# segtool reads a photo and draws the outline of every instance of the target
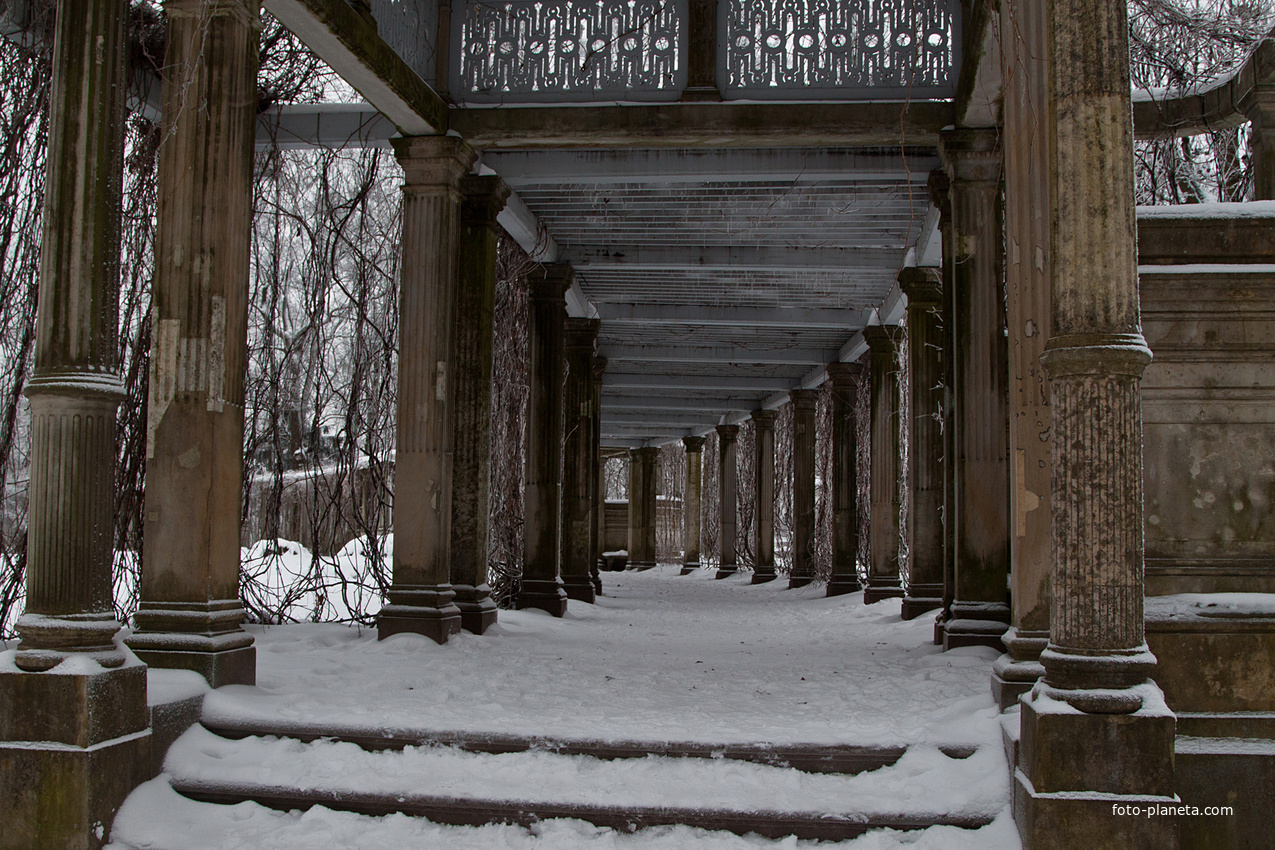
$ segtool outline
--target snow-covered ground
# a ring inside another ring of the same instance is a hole
[[[258,628],[258,687],[225,687],[208,695],[204,716],[208,721],[316,724],[355,731],[498,732],[571,738],[737,743],[754,742],[877,745],[971,745],[980,751],[966,760],[948,758],[932,746],[916,746],[895,765],[852,777],[808,775],[789,769],[734,763],[723,780],[720,761],[637,759],[609,762],[536,753],[496,757],[417,747],[397,754],[367,754],[351,744],[302,745],[267,737],[231,743],[197,728],[173,748],[169,771],[207,776],[247,770],[254,781],[329,785],[378,771],[377,788],[420,793],[426,785],[440,793],[515,796],[521,782],[534,799],[608,800],[619,805],[669,805],[709,782],[730,784],[692,802],[767,810],[862,811],[960,812],[997,815],[992,825],[973,831],[939,826],[915,833],[878,831],[846,844],[857,849],[894,847],[1017,848],[998,715],[987,684],[994,650],[973,648],[942,653],[932,643],[932,616],[903,623],[897,599],[865,607],[859,594],[827,600],[820,586],[789,592],[782,581],[751,587],[746,576],[713,582],[710,571],[679,578],[675,567],[640,573],[603,574],[606,595],[592,606],[574,602],[563,620],[536,611],[501,612],[499,625],[482,637],[464,634],[441,647],[419,636],[399,635],[378,643],[372,630],[312,624]],[[224,806],[195,803],[174,793],[163,777],[139,788],[120,811],[112,836],[116,847],[267,847],[628,848],[805,847],[809,842],[767,840],[681,827],[658,828],[629,835],[575,821],[548,821],[529,831],[512,826],[446,827],[403,816],[372,818],[315,808],[304,814],[275,812],[252,803]],[[474,775],[489,777],[470,790]]]

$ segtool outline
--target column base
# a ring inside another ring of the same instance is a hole
[[[460,613],[462,629],[471,633],[480,635],[497,622],[498,615],[495,601],[491,598],[489,585],[485,584],[474,586],[454,584],[455,604]]]
[[[767,569],[755,570],[751,580],[751,584],[758,584],[767,583],[776,580],[778,577],[773,568]]]
[[[682,566],[679,576],[684,576],[692,574],[700,569],[701,565],[698,561],[693,562],[685,562]]]
[[[644,571],[652,569],[657,565],[655,561],[641,561],[629,560],[624,568],[627,571]]]
[[[198,602],[142,602],[133,619],[136,631],[124,641],[148,666],[164,669],[180,669],[191,670],[203,676],[212,688],[233,684],[254,685],[256,668],[254,638],[239,626],[245,614],[239,599]]]
[[[543,610],[555,617],[562,617],[567,609],[568,597],[561,581],[557,579],[549,580],[530,580],[524,579],[516,599],[517,610],[534,609]]]
[[[134,648],[135,654],[149,666],[162,669],[177,669],[190,670],[201,674],[213,689],[234,684],[255,685],[256,663],[256,646],[245,646],[233,649],[216,651],[191,651],[139,648]],[[128,645],[133,646],[131,639]]]
[[[864,604],[871,604],[888,599],[901,598],[905,595],[900,579],[896,576],[877,576],[869,575],[864,586]]]
[[[1027,632],[1011,627],[1001,639],[1008,651],[994,662],[991,680],[991,690],[1002,711],[1016,704],[1020,696],[1030,691],[1034,685],[1044,674],[1044,668],[1039,659],[1048,642],[1048,632]]]
[[[903,599],[901,613],[903,620],[912,620],[923,614],[936,609],[942,606],[942,596],[943,588],[942,584],[928,583],[910,583]]]
[[[828,582],[826,595],[829,597],[856,593],[864,588],[856,572],[855,574],[834,574]]]
[[[713,577],[718,580],[726,578],[737,574],[738,570],[736,565],[720,566]]]
[[[428,586],[391,587],[389,594],[390,602],[382,608],[377,617],[378,641],[400,633],[411,633],[423,635],[440,644],[446,643],[449,637],[462,629],[460,612],[454,601],[455,593],[450,583]]]
[[[938,646],[942,646],[945,633],[946,622],[949,612],[945,607],[936,616],[933,628],[933,643]]]
[[[596,591],[590,578],[586,576],[563,576],[563,587],[568,599],[593,604],[596,598]]]
[[[20,671],[13,663],[13,652],[0,653],[0,799],[6,800],[6,815],[0,819],[0,848],[61,847],[98,848],[105,842],[113,816],[126,796],[139,784],[151,777],[151,733],[146,702],[146,666],[132,659],[119,668],[73,673]],[[78,671],[89,665],[74,665]]]
[[[949,617],[945,619],[942,643],[944,651],[965,646],[986,646],[996,649],[1003,649],[1002,636],[1009,630],[1010,614],[1008,606],[1003,603],[989,603],[953,601]]]
[[[814,577],[805,575],[797,575],[799,576],[790,575],[788,582],[788,589],[798,589],[806,586],[812,583]]]
[[[1177,807],[1180,803],[1175,794],[1174,751],[1175,719],[1157,686],[1149,682],[1136,687],[1144,707],[1132,714],[1092,714],[1079,711],[1060,700],[1046,696],[1043,686],[1036,686],[1021,703],[1021,739],[1013,792],[1015,818],[1026,850],[1061,850],[1078,847],[1103,848],[1178,848],[1178,825],[1175,811],[1160,812],[1158,807]],[[1148,806],[1158,808],[1148,817]]]

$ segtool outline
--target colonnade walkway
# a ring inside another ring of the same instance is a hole
[[[606,847],[771,846],[771,837],[846,838],[877,824],[925,830],[917,847],[1017,847],[998,708],[986,687],[986,668],[998,653],[983,646],[941,652],[928,618],[903,622],[898,599],[867,606],[857,594],[826,598],[818,585],[788,591],[786,580],[751,586],[747,574],[715,582],[707,569],[682,578],[677,567],[603,575],[604,593],[594,605],[573,605],[562,620],[536,610],[503,612],[498,625],[481,636],[464,633],[443,646],[413,633],[378,642],[375,630],[327,624],[254,627],[258,650],[257,686],[232,685],[205,692],[201,720],[170,749],[164,774],[134,791],[114,823],[117,847],[341,846]],[[916,832],[874,831],[853,846],[883,847],[918,840]],[[186,671],[151,670],[152,690],[172,693]],[[535,825],[454,825],[492,820]]]

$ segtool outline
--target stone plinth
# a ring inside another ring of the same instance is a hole
[[[899,283],[907,299],[908,344],[907,351],[910,373],[910,446],[907,472],[909,505],[906,533],[909,554],[907,591],[901,609],[903,619],[912,619],[942,606],[943,578],[943,454],[941,421],[942,331],[940,316],[942,289],[941,270],[930,268],[906,268],[899,274]]]
[[[628,570],[646,570],[656,566],[656,465],[659,449],[649,447],[630,451]]]
[[[683,511],[683,561],[681,575],[691,574],[700,568],[702,492],[702,458],[706,437],[684,437],[682,441],[686,451],[686,465],[687,475]]]
[[[816,411],[818,392],[814,390],[795,390],[789,393],[793,410],[793,559],[789,582],[790,589],[810,584],[814,576],[813,545],[815,530]]]
[[[737,517],[737,444],[739,425],[717,425],[716,429],[719,446],[719,566],[714,578],[721,579],[733,575],[738,571],[736,551]]]
[[[553,264],[538,268],[530,274],[528,345],[530,359],[526,454],[527,459],[524,501],[524,572],[516,603],[519,609],[538,608],[560,618],[566,611],[567,599],[560,576],[559,521],[560,490],[559,483],[562,456],[563,378],[565,352],[564,327],[566,315],[565,296],[574,279],[574,272],[568,264]]]
[[[870,353],[870,398],[871,518],[869,534],[869,567],[864,593],[865,603],[904,596],[900,574],[899,555],[900,535],[899,520],[900,506],[899,477],[900,463],[898,341],[901,334],[898,327],[870,326],[863,331]]]
[[[857,415],[857,399],[863,375],[863,367],[857,363],[828,364],[827,371],[831,385],[832,447],[832,569],[827,588],[828,597],[860,591],[861,587],[858,570],[859,526]]]
[[[593,444],[593,362],[600,323],[597,319],[567,318],[565,326],[565,346],[567,369],[564,412],[565,422],[562,510],[562,579],[568,598],[588,603],[594,602],[596,592],[591,571],[594,564],[592,544],[596,526],[593,515],[593,487],[596,480],[592,460]]]
[[[399,373],[395,474],[393,580],[388,594],[389,602],[378,615],[378,638],[402,632],[416,632],[441,643],[460,630],[461,621],[451,584],[451,536],[455,390],[449,374],[455,325],[458,266],[457,252],[461,223],[461,181],[477,154],[456,137],[431,136],[394,139],[395,153],[404,170],[402,260],[399,306]]]

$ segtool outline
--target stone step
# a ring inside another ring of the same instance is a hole
[[[569,818],[623,831],[673,824],[775,838],[846,840],[877,828],[910,830],[942,825],[974,829],[990,823],[1003,801],[981,794],[979,778],[989,769],[1003,770],[998,752],[992,767],[983,751],[959,759],[925,747],[873,778],[807,773],[793,769],[707,755],[651,755],[649,744],[644,759],[622,746],[612,751],[625,755],[601,758],[528,748],[491,753],[470,751],[436,742],[368,750],[355,741],[247,736],[229,739],[197,726],[176,742],[164,766],[173,790],[193,800],[226,805],[249,801],[280,811],[306,810],[314,806],[375,816],[402,814],[449,825],[516,824],[527,826],[546,819]],[[709,750],[691,744],[696,754]]]
[[[306,742],[329,740],[353,743],[369,751],[400,750],[408,746],[449,746],[466,752],[496,754],[534,751],[570,755],[584,755],[605,760],[656,756],[675,758],[728,759],[779,767],[790,767],[804,772],[851,775],[892,765],[907,751],[904,746],[862,746],[838,744],[703,743],[699,742],[578,739],[490,732],[401,730],[387,729],[373,732],[364,727],[347,727],[282,720],[266,723],[257,720],[240,723],[228,719],[204,720],[203,726],[218,736],[230,739],[269,735]],[[938,750],[952,758],[968,758],[976,748],[966,745],[939,745]]]

